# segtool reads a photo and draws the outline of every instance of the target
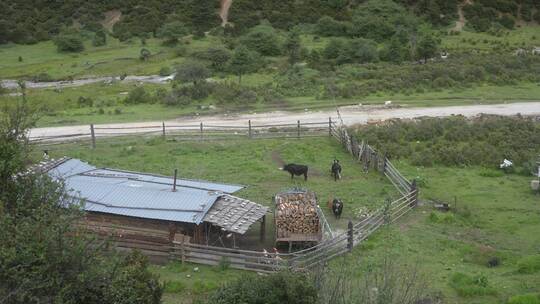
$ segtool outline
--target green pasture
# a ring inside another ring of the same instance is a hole
[[[364,266],[358,267],[358,271],[365,271],[365,264],[376,263],[382,255],[389,254],[399,262],[418,266],[428,278],[431,289],[442,298],[443,303],[476,303],[481,304],[506,303],[511,296],[522,294],[540,292],[540,197],[533,194],[529,185],[531,178],[517,175],[505,175],[496,170],[475,167],[469,168],[449,168],[445,167],[419,168],[408,165],[406,161],[399,161],[394,164],[408,177],[418,177],[420,188],[420,197],[425,204],[395,224],[383,230],[356,250],[345,262],[362,261]],[[451,204],[452,212],[445,213],[434,210],[429,201],[443,201]],[[488,262],[496,258],[499,266],[489,267]]]
[[[176,53],[177,48],[163,46],[161,40],[155,39],[147,39],[144,46],[139,39],[134,39],[129,42],[121,42],[109,36],[107,46],[93,47],[89,41],[85,41],[85,50],[80,53],[59,53],[52,41],[42,42],[32,45],[18,45],[12,44],[0,45],[0,79],[20,78],[31,77],[43,73],[48,73],[53,79],[84,78],[95,76],[119,76],[123,74],[134,75],[154,75],[159,73],[161,67],[171,67],[183,61],[183,57]],[[201,50],[219,42],[214,36],[199,40],[191,40],[185,49],[191,52]],[[141,48],[147,48],[152,54],[150,59],[146,62],[139,59]],[[24,61],[17,61],[20,55]]]
[[[379,262],[381,257],[389,255],[401,263],[418,266],[429,279],[429,288],[446,303],[505,303],[513,295],[540,292],[540,197],[534,195],[529,188],[530,177],[503,174],[497,170],[476,167],[460,168],[435,167],[427,168],[410,166],[407,161],[395,160],[395,165],[409,178],[417,177],[420,190],[421,206],[394,224],[380,231],[348,255],[331,263],[331,267],[339,267],[344,263],[360,274]],[[384,178],[375,173],[363,174],[361,168],[332,138],[221,141],[217,142],[185,142],[156,138],[143,139],[125,138],[98,141],[97,149],[91,150],[88,143],[68,144],[50,147],[52,157],[68,156],[79,158],[96,165],[170,175],[176,167],[182,177],[243,184],[249,187],[236,194],[271,207],[273,194],[291,187],[306,187],[317,192],[321,205],[332,225],[339,230],[344,228],[349,218],[354,218],[354,213],[362,207],[372,209],[382,204],[385,198],[395,196],[395,191]],[[173,263],[165,266],[151,266],[166,284],[165,303],[189,303],[226,282],[243,275],[243,272],[225,268]],[[296,177],[292,182],[286,172],[278,170],[281,161],[309,164],[311,173],[308,182]],[[341,197],[345,202],[344,217],[337,222],[323,203],[331,196]],[[335,157],[340,158],[344,168],[344,179],[337,183],[332,181],[328,172],[331,160]],[[443,201],[451,204],[452,212],[445,213],[434,210],[431,201]],[[488,267],[488,262],[495,258],[498,262],[497,267]]]

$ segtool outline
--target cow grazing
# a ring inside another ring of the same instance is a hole
[[[335,198],[332,203],[332,211],[336,218],[339,219],[341,216],[343,209],[343,203],[340,199],[336,198]]]
[[[307,182],[308,174],[308,166],[302,165],[292,164],[288,164],[281,168],[281,169],[290,173],[291,175],[291,180],[295,175],[298,176],[304,175],[304,178]]]
[[[341,174],[342,168],[338,160],[335,159],[331,167],[331,172],[333,177],[336,182],[338,179],[341,179]]]

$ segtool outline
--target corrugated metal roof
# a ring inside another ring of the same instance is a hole
[[[52,178],[64,180],[67,189],[71,196],[83,199],[85,203],[84,210],[98,212],[129,216],[199,224],[204,221],[205,216],[220,197],[239,190],[244,186],[222,184],[200,181],[177,179],[176,192],[172,191],[173,178],[156,175],[111,169],[99,169],[77,159],[64,159],[48,169],[48,173]],[[232,229],[237,228],[239,224],[233,227],[228,224],[242,221],[235,217],[234,221],[230,220],[223,220],[225,226]],[[244,200],[237,198],[241,206],[245,205]],[[240,231],[244,231],[245,222],[244,221]],[[211,221],[218,225],[217,221]]]

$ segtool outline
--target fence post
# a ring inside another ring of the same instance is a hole
[[[162,123],[162,136],[165,137],[166,135],[165,123],[163,121]]]
[[[349,252],[351,252],[353,248],[354,244],[354,237],[353,224],[351,220],[349,220],[348,227],[348,238],[347,247]]]
[[[300,120],[298,120],[297,123],[297,138],[300,138]]]
[[[181,261],[182,265],[184,264],[185,260],[185,248],[184,244],[185,240],[185,235],[183,235],[181,245]]]
[[[201,122],[200,125],[200,138],[202,141],[203,137],[203,122]]]
[[[413,207],[416,206],[418,202],[418,189],[416,179],[413,179],[412,183],[411,184],[410,191],[411,193],[414,192],[413,197],[413,199],[409,206]]]
[[[333,136],[332,135],[332,120],[330,116],[328,122],[329,133],[329,137]]]
[[[91,136],[92,145],[92,149],[95,149],[96,147],[95,133],[94,129],[94,125],[92,124],[90,124]]]
[[[248,120],[248,138],[250,138],[251,140],[252,136],[252,129],[251,120]]]
[[[260,242],[264,242],[266,233],[266,228],[265,230],[266,224],[266,215],[263,215],[262,219],[261,220],[260,238]]]

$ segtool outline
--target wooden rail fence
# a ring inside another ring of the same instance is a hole
[[[344,124],[339,125],[330,118],[326,123],[301,123],[266,125],[252,125],[249,120],[247,127],[235,126],[214,126],[201,124],[197,126],[163,125],[132,128],[104,128],[91,125],[89,134],[73,134],[62,137],[44,137],[31,139],[36,143],[56,143],[65,139],[70,140],[90,137],[92,146],[96,146],[96,138],[127,135],[151,135],[172,136],[186,140],[225,139],[245,137],[252,139],[256,138],[326,136],[334,137],[360,164],[364,171],[375,170],[385,176],[394,186],[401,196],[394,201],[389,202],[368,216],[355,223],[349,222],[347,231],[336,235],[327,227],[329,236],[315,246],[291,253],[265,252],[202,245],[181,241],[172,241],[154,231],[144,231],[145,237],[141,238],[135,235],[143,232],[122,230],[123,228],[106,227],[98,225],[89,225],[89,229],[101,236],[109,235],[116,247],[125,250],[136,248],[142,250],[145,254],[159,258],[211,265],[226,263],[232,268],[264,272],[273,272],[285,269],[303,270],[328,261],[335,257],[349,252],[383,225],[394,222],[406,214],[417,205],[418,193],[416,182],[407,180],[387,158],[365,142],[358,142],[355,137],[350,136]],[[110,233],[114,229],[120,229],[121,233]]]

